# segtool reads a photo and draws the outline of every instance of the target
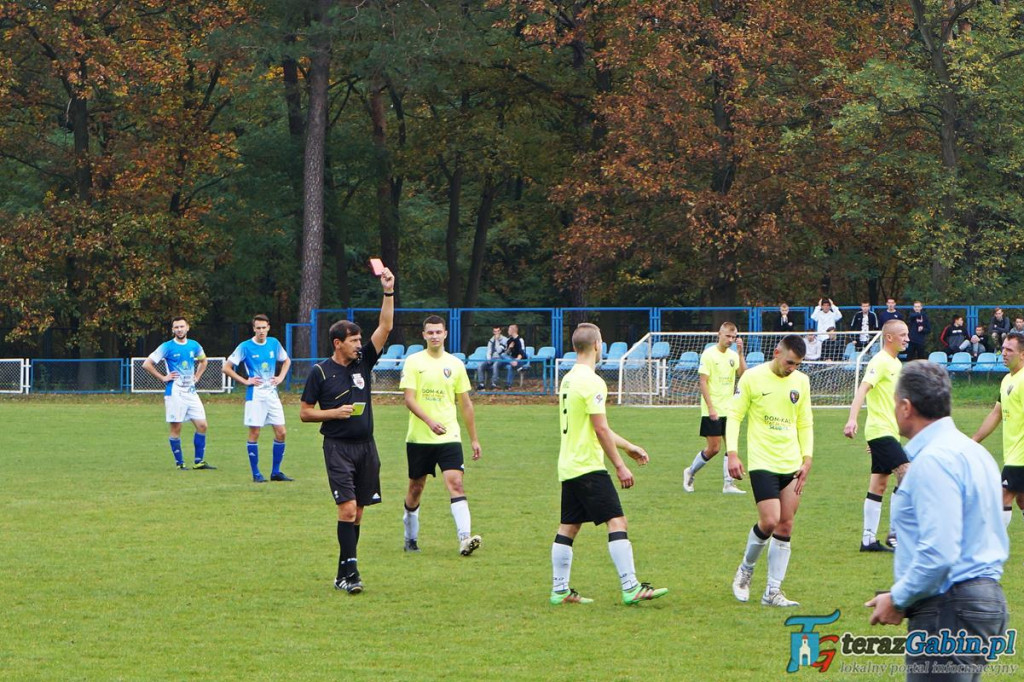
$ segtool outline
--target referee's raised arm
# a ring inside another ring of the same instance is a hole
[[[379,279],[383,289],[383,299],[378,326],[371,336],[371,340],[378,353],[382,352],[385,343],[393,327],[394,317],[394,294],[395,278],[391,270],[385,267]]]

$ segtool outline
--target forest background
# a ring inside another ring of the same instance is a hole
[[[399,307],[646,306],[812,304],[824,293],[841,302],[923,299],[931,304],[1009,300],[1018,291],[1024,269],[1024,3],[1005,0],[452,0],[22,0],[0,4],[0,355],[37,355],[43,337],[68,357],[123,357],[147,334],[165,334],[172,313],[206,325],[247,322],[254,312],[267,312],[279,329],[321,307],[378,306],[380,293],[364,263],[378,255],[397,272]]]

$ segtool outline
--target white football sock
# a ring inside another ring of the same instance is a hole
[[[863,527],[862,544],[867,545],[876,541],[877,537],[877,531],[881,515],[882,508],[882,504],[881,500],[876,500],[866,496],[863,506]]]
[[[734,479],[730,476],[728,466],[729,459],[726,453],[723,452],[721,456],[722,457],[723,475],[724,485],[733,484]]]
[[[556,592],[563,592],[569,589],[572,559],[573,559],[573,551],[572,546],[554,542],[551,550],[552,572],[553,578],[552,589]]]
[[[786,574],[791,553],[791,544],[789,540],[779,540],[778,537],[773,536],[768,551],[768,571],[767,588],[766,592],[771,592],[780,589],[782,583]]]
[[[704,459],[704,454],[703,450],[698,452],[690,466],[691,475],[695,475],[706,463],[708,461]]]
[[[633,557],[632,546],[628,539],[610,539],[608,543],[608,549],[619,576],[622,590],[628,590],[634,588],[638,583],[636,576]]]
[[[752,570],[764,548],[769,538],[762,539],[755,533],[752,527],[748,534],[748,539],[742,564],[745,569]]]
[[[419,505],[413,510],[405,509],[403,517],[403,522],[405,529],[405,540],[417,540],[419,531]]]
[[[451,501],[451,511],[456,527],[459,540],[463,540],[471,535],[471,519],[468,502],[464,496]]]

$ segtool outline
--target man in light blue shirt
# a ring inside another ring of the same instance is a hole
[[[943,630],[988,638],[1005,634],[1008,617],[1006,601],[999,583],[1009,544],[1002,518],[1002,495],[999,469],[988,451],[958,430],[951,418],[951,384],[945,368],[925,360],[905,364],[896,387],[896,417],[901,435],[911,440],[904,447],[912,465],[891,500],[891,524],[900,539],[894,558],[894,583],[891,589],[866,603],[874,608],[870,624],[897,624],[908,618],[908,632],[922,631],[935,636]],[[961,665],[974,671],[941,679],[979,679],[985,656],[957,653],[938,655],[911,653],[908,638],[907,679],[931,679],[928,675],[948,665]]]
[[[212,470],[217,469],[205,461],[207,423],[205,409],[198,396],[196,387],[207,365],[206,355],[202,347],[195,341],[187,338],[189,326],[185,317],[177,317],[172,320],[173,338],[159,346],[143,363],[143,369],[165,385],[165,411],[166,421],[169,425],[169,444],[178,469],[185,470],[180,436],[183,421],[192,421],[195,431],[193,442],[195,451],[193,469]],[[157,366],[162,360],[168,369],[166,374],[161,373]]]
[[[286,378],[291,364],[290,358],[277,339],[268,335],[270,328],[269,318],[262,314],[256,314],[252,321],[254,336],[238,345],[225,362],[222,371],[238,383],[246,386],[246,400],[243,420],[248,429],[247,451],[254,483],[264,483],[268,480],[260,472],[258,463],[259,457],[258,440],[262,426],[271,425],[274,431],[273,454],[271,481],[293,481],[281,469],[285,448],[286,433],[284,412],[277,388]],[[240,366],[245,366],[247,376],[243,377],[235,369]],[[279,373],[277,367],[280,362],[281,367]]]

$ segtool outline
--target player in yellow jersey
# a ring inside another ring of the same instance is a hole
[[[735,574],[732,585],[734,595],[739,601],[748,602],[750,584],[756,562],[770,538],[767,585],[761,600],[762,605],[785,607],[799,606],[798,602],[787,599],[780,589],[789,564],[793,523],[812,463],[813,449],[813,421],[810,399],[810,383],[808,377],[798,370],[806,351],[804,340],[799,335],[787,335],[781,339],[774,351],[772,360],[745,372],[738,384],[738,392],[730,404],[726,435],[730,475],[739,480],[746,471],[738,455],[739,425],[749,415],[747,435],[747,467],[758,512],[758,520],[749,533],[743,559]]]
[[[726,321],[719,329],[717,344],[704,350],[700,358],[698,371],[701,396],[701,411],[700,436],[706,437],[706,445],[695,457],[692,463],[684,472],[683,489],[687,492],[693,492],[696,473],[719,452],[726,427],[726,408],[734,393],[736,380],[746,369],[742,339],[738,337],[736,324]],[[729,474],[727,458],[723,457],[723,494],[746,494],[744,490],[738,488]],[[736,343],[736,350],[731,349],[732,343]]]
[[[891,532],[885,545],[877,539],[876,534],[881,514],[882,500],[890,474],[896,474],[898,486],[909,466],[909,460],[902,447],[895,415],[895,388],[903,365],[897,356],[909,346],[909,329],[903,320],[890,319],[882,327],[882,349],[869,361],[862,381],[851,404],[848,420],[844,428],[844,435],[852,439],[858,431],[858,414],[866,399],[868,412],[865,424],[865,436],[871,457],[871,472],[868,489],[863,506],[863,530],[860,552],[893,552],[896,538]]]
[[[572,544],[583,523],[592,522],[596,525],[607,523],[609,552],[619,575],[623,602],[628,605],[660,597],[668,592],[667,588],[654,588],[636,578],[632,548],[627,536],[627,523],[616,491],[604,464],[604,456],[612,463],[621,486],[628,489],[634,485],[634,477],[617,450],[623,450],[642,467],[650,460],[644,449],[622,438],[609,427],[606,416],[607,386],[594,370],[600,360],[602,340],[599,328],[589,323],[582,323],[573,331],[572,344],[577,356],[576,364],[562,379],[558,389],[561,435],[557,474],[561,483],[561,521],[551,549],[553,580],[550,604],[591,604],[593,600],[580,596],[569,584],[573,555]]]
[[[436,476],[436,468],[440,468],[450,495],[451,511],[456,527],[461,555],[469,556],[481,545],[481,537],[472,533],[470,512],[463,486],[464,462],[456,401],[461,405],[464,420],[470,437],[473,461],[481,457],[481,448],[477,435],[473,405],[469,395],[471,386],[464,363],[444,350],[447,332],[444,320],[432,314],[425,319],[422,332],[427,348],[406,358],[400,382],[406,405],[410,412],[407,436],[407,454],[409,483],[403,519],[405,530],[405,551],[418,552],[419,512],[420,501],[427,476]]]
[[[1024,333],[1014,330],[1004,338],[1002,346],[1002,360],[1010,372],[1002,380],[998,399],[994,407],[973,436],[973,440],[980,443],[992,432],[999,423],[1003,422],[1003,465],[1002,474],[1003,496],[1003,521],[1008,526],[1012,518],[1012,506],[1015,499],[1020,510],[1024,511],[1024,371]]]

